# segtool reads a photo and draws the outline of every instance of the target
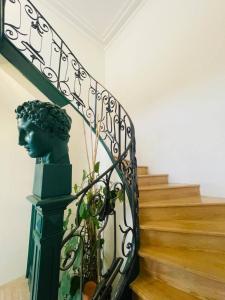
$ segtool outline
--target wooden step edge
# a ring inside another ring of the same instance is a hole
[[[171,222],[162,222],[157,224],[157,222],[144,222],[140,225],[140,229],[145,231],[152,231],[165,232],[182,233],[199,235],[216,236],[220,236],[225,237],[225,227],[224,222],[220,222],[222,224],[220,232],[218,229],[201,228],[203,227],[198,228],[198,225],[202,225],[207,224],[214,225],[213,222],[201,221],[193,222],[180,220],[178,223],[177,221]],[[173,226],[176,225],[183,224],[184,228],[180,228],[175,226]],[[194,227],[190,229],[190,225],[190,224],[194,224],[195,227]],[[214,221],[215,225],[218,225],[219,222],[216,221]],[[186,229],[185,226],[189,225]]]
[[[137,165],[137,168],[142,168],[147,169],[150,168],[146,165]]]
[[[197,298],[181,290],[179,290],[174,287],[173,287],[158,279],[155,279],[149,276],[139,275],[136,280],[132,283],[131,282],[130,287],[135,294],[143,300],[152,300],[150,299],[166,300],[170,299],[177,300],[199,300],[199,298]]]
[[[177,268],[182,269],[191,273],[194,274],[198,275],[204,278],[225,284],[225,275],[222,279],[219,275],[213,274],[210,270],[207,272],[203,271],[195,268],[195,264],[191,266],[183,265],[168,258],[163,258],[155,255],[151,255],[151,254],[142,249],[140,249],[138,253],[140,257],[148,259],[148,258],[154,261],[156,261],[160,263],[176,267]],[[193,253],[197,251],[198,252],[203,254],[200,255],[204,255],[204,251],[194,250],[183,250],[181,251],[186,252]],[[210,253],[215,256],[216,254],[220,253],[221,255],[221,252],[215,252],[207,251],[207,253]],[[151,247],[154,248],[163,249],[163,247]],[[205,263],[208,265],[209,263],[206,259]],[[164,248],[167,249],[169,248]],[[224,256],[225,258],[225,253]]]
[[[191,188],[200,188],[200,185],[196,184],[155,184],[157,185],[141,186],[140,185],[139,190],[142,191],[148,191],[159,190],[174,189]]]
[[[143,276],[141,276],[139,275],[134,282],[133,281],[130,285],[131,290],[138,296],[142,299],[145,300],[149,300],[149,290],[147,294],[143,288],[143,282],[141,281],[146,281],[146,278]],[[148,282],[150,288],[151,283],[152,282]]]
[[[170,175],[166,174],[151,174],[147,175],[138,175],[138,178],[146,178],[151,177],[149,178],[154,177],[167,177]]]
[[[173,200],[167,201],[169,200],[163,200],[160,204],[160,200],[157,201],[159,202],[154,201],[150,202],[144,201],[143,202],[139,201],[139,208],[161,208],[180,207],[200,207],[200,206],[204,207],[211,206],[209,207],[218,206],[224,207],[225,206],[225,202],[201,202],[203,201],[195,202],[194,201],[189,203],[188,204],[188,197],[185,198],[180,198],[186,200],[187,200],[187,202],[180,202],[179,204],[179,199],[175,199],[176,201],[177,202],[173,202]]]

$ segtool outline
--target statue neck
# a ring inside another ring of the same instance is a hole
[[[52,151],[41,158],[41,162],[45,164],[70,164],[69,156],[68,152],[68,148],[67,143],[59,143],[56,148],[55,146]]]

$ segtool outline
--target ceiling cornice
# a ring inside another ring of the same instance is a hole
[[[90,24],[83,18],[79,15],[71,11],[63,6],[62,1],[58,0],[54,0],[54,5],[45,0],[37,0],[63,19],[70,23],[73,26],[83,31],[90,37],[103,46],[107,46],[107,45],[134,12],[138,7],[144,0],[127,0],[114,18],[112,22],[104,32],[102,36],[100,36],[93,26]]]
[[[121,28],[126,22],[129,18],[143,1],[144,0],[127,0],[120,10],[114,18],[113,22],[110,25],[105,31],[102,37],[102,43],[106,46]]]

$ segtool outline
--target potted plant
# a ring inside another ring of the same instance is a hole
[[[96,131],[96,137],[92,154],[92,163],[90,163],[90,159],[87,147],[87,140],[84,126],[86,146],[86,150],[89,168],[89,171],[83,171],[81,185],[75,184],[74,189],[75,194],[80,195],[76,203],[77,208],[75,222],[71,221],[72,215],[72,210],[68,208],[64,223],[64,232],[68,234],[63,246],[61,258],[62,262],[60,283],[59,296],[59,300],[86,300],[91,299],[101,278],[100,270],[102,266],[101,253],[104,244],[104,240],[101,236],[101,229],[105,219],[115,207],[115,203],[117,199],[124,201],[124,194],[122,190],[117,188],[110,182],[109,178],[96,181],[99,176],[100,167],[100,163],[96,161],[99,137],[100,133],[101,124],[99,121]],[[91,186],[86,191],[84,188],[87,186]]]

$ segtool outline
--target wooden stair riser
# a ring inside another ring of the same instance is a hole
[[[213,251],[224,251],[225,247],[225,236],[210,235],[201,233],[196,233],[174,232],[169,231],[151,230],[140,230],[141,242],[141,246],[147,246],[152,247],[150,246],[159,247],[169,247],[182,248],[199,250],[208,251],[206,250]]]
[[[140,200],[141,202],[145,202],[161,200],[168,200],[172,199],[181,198],[193,197],[200,198],[200,191],[199,186],[189,186],[185,187],[178,187],[174,188],[158,189],[140,190]]]
[[[196,206],[176,206],[154,207],[140,207],[139,214],[140,218],[140,222],[152,221],[181,220],[204,220],[208,221],[209,220],[213,221],[218,220],[224,220],[225,212],[225,205],[202,205]]]
[[[137,175],[148,175],[149,171],[148,172],[148,167],[146,166],[138,166],[137,169]]]
[[[141,177],[141,176],[138,177],[138,181],[139,187],[145,187],[151,185],[164,184],[168,184],[168,175],[164,175],[154,176],[148,175],[150,176],[145,176]]]
[[[167,284],[182,290],[193,295],[197,296],[201,296],[201,299],[221,300],[225,300],[225,284],[214,280],[209,279],[203,276],[196,274],[185,269],[181,267],[180,268],[176,266],[164,263],[149,259],[145,259],[141,258],[141,270],[144,270],[144,272],[148,272],[154,277],[162,280],[167,283]]]

